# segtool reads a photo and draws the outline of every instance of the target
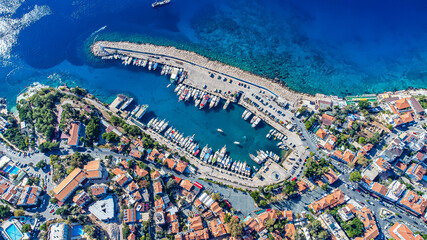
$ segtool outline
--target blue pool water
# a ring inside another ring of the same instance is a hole
[[[83,227],[80,225],[76,225],[78,226],[74,226],[72,230],[72,237],[79,236],[85,235],[84,234]]]
[[[18,168],[15,166],[13,166],[9,171],[10,174],[17,174],[19,172],[19,168]]]
[[[21,239],[23,235],[22,234],[18,229],[15,224],[11,224],[6,230],[6,232],[12,240],[19,240]]]
[[[12,167],[11,165],[6,165],[4,168],[4,172],[8,173],[9,171]]]

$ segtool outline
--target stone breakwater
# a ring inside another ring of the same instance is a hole
[[[157,55],[161,55],[165,57],[169,56],[178,59],[184,60],[190,63],[195,64],[219,73],[247,81],[265,88],[279,96],[280,98],[285,99],[290,102],[296,104],[301,100],[315,101],[317,97],[310,95],[296,92],[286,87],[278,81],[258,76],[229,65],[227,65],[217,61],[213,61],[207,58],[190,51],[182,50],[172,47],[160,46],[149,44],[141,44],[126,42],[120,42],[98,41],[91,45],[91,50],[94,55],[100,57],[108,54],[101,48],[110,49],[125,49],[131,51],[143,52],[148,54]],[[323,96],[323,99],[330,98],[326,96]]]

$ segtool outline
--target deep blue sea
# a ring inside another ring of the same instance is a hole
[[[236,66],[260,75],[283,80],[292,89],[313,94],[317,92],[343,96],[410,88],[423,88],[427,87],[427,75],[425,66],[427,62],[427,0],[400,1],[394,0],[361,1],[351,0],[269,0],[265,1],[245,0],[222,1],[218,0],[172,0],[172,4],[156,9],[151,8],[152,0],[77,0],[73,1],[23,0],[11,0],[0,4],[1,21],[0,28],[0,56],[2,63],[0,70],[1,97],[7,97],[12,108],[15,97],[24,87],[35,81],[55,85],[65,83],[86,87],[102,100],[109,101],[118,93],[126,93],[136,97],[139,103],[148,103],[153,114],[163,118],[174,119],[173,125],[188,134],[196,133],[200,141],[219,147],[226,143],[236,159],[243,158],[254,145],[272,149],[275,143],[267,141],[264,137],[269,128],[265,127],[255,131],[247,124],[243,127],[240,115],[243,110],[237,107],[234,111],[203,112],[176,100],[172,90],[166,88],[167,82],[165,78],[149,72],[123,67],[117,64],[96,61],[88,53],[88,47],[92,41],[100,39],[111,40],[124,40],[169,45],[197,52],[210,58]],[[253,146],[238,147],[229,145],[245,136]],[[217,136],[216,128],[226,129],[227,136]]]

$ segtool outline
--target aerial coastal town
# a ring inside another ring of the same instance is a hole
[[[107,61],[163,75],[179,101],[190,103],[202,111],[216,108],[225,112],[232,104],[245,108],[241,121],[256,129],[263,123],[273,128],[266,134],[258,137],[275,141],[277,152],[254,148],[255,154],[248,153],[247,159],[231,159],[227,146],[217,149],[200,145],[197,137],[172,126],[168,119],[152,118],[145,122],[141,121],[150,106],[124,94],[118,94],[111,103],[102,102],[84,88],[64,85],[52,87],[36,83],[26,88],[16,99],[16,110],[9,112],[5,99],[0,100],[0,198],[1,238],[8,240],[31,239],[66,240],[83,239],[173,239],[177,240],[234,239],[343,239],[370,240],[374,239],[419,240],[427,238],[427,201],[424,196],[427,184],[427,90],[419,89],[344,97],[300,94],[287,89],[281,82],[263,78],[183,50],[153,45],[103,41],[92,43],[91,52],[98,61]]]

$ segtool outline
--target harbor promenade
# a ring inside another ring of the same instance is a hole
[[[176,152],[181,156],[185,156],[188,161],[197,168],[196,177],[201,178],[209,179],[220,182],[225,182],[225,184],[230,185],[236,188],[240,188],[250,190],[255,190],[259,187],[268,185],[280,182],[290,177],[288,172],[276,163],[272,162],[267,167],[263,167],[259,172],[262,176],[262,180],[257,177],[248,178],[205,163],[182,149],[177,145],[151,129],[142,128],[129,119],[125,120],[129,124],[137,126],[145,133],[149,135],[161,145],[165,145],[169,147],[172,153]],[[110,118],[110,113],[119,117],[108,109],[98,100],[85,97],[84,99],[98,109],[106,119]],[[274,179],[271,177],[274,173],[279,175],[279,179]],[[63,93],[73,95],[73,93],[62,91]]]
[[[282,100],[288,101],[292,103],[296,103],[300,100],[304,99],[314,101],[315,97],[305,94],[295,92],[285,87],[281,84],[273,80],[261,77],[242,70],[238,68],[227,65],[217,61],[213,61],[196,53],[177,49],[174,47],[158,46],[150,44],[141,44],[126,42],[118,42],[98,41],[91,46],[91,50],[94,55],[100,57],[112,54],[121,54],[144,59],[151,58],[162,64],[181,67],[188,71],[190,76],[198,81],[208,81],[210,77],[204,74],[198,75],[204,72],[218,74],[230,79],[241,81],[269,92]]]

